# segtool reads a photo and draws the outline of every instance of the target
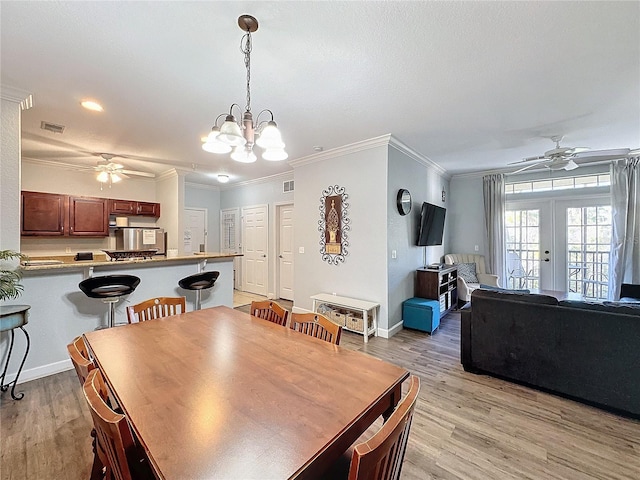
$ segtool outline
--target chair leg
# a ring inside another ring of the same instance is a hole
[[[200,310],[201,308],[201,290],[196,290],[196,297],[195,306],[195,310]]]
[[[95,429],[92,429],[91,434],[93,438],[92,445],[94,456],[91,472],[90,480],[103,480],[106,478],[109,480],[108,477],[105,477],[105,467],[99,457],[97,449],[97,434]]]

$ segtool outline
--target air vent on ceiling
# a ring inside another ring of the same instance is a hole
[[[55,124],[43,121],[41,121],[41,129],[47,130],[52,132],[61,134],[64,132],[65,126]]]
[[[294,180],[290,180],[288,181],[284,181],[283,184],[283,193],[286,193],[294,191]]]

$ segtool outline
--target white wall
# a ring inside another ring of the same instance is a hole
[[[161,205],[161,215],[157,222],[157,226],[164,229],[167,234],[167,248],[177,249],[180,255],[184,254],[184,246],[183,242],[184,230],[184,226],[185,184],[184,175],[179,173],[175,170],[170,170],[158,178],[156,184],[156,196],[157,200]]]
[[[20,186],[20,147],[21,143],[20,130],[21,111],[19,101],[7,99],[3,88],[1,103],[1,136],[0,179],[0,250],[20,250],[19,196]]]
[[[191,183],[185,183],[185,208],[207,208],[207,243],[206,248],[208,252],[220,252],[220,189],[214,186],[202,185]]]
[[[449,207],[450,195],[449,181],[441,171],[416,159],[406,152],[390,146],[388,154],[388,179],[387,197],[388,219],[387,225],[388,247],[386,254],[388,265],[388,307],[389,329],[393,335],[402,320],[402,302],[414,296],[416,269],[424,264],[424,252],[426,247],[427,264],[440,262],[442,256],[447,252],[450,239],[451,212]],[[416,246],[419,225],[421,205],[424,201],[447,208],[443,246],[420,247]],[[412,208],[410,213],[404,217],[400,215],[396,206],[397,191],[401,188],[408,189],[412,197]],[[442,201],[442,188],[446,191],[446,202]],[[392,258],[392,250],[395,250],[397,258]]]
[[[294,248],[304,247],[305,254],[296,253],[294,271],[295,292],[294,305],[311,311],[312,306],[311,295],[319,293],[331,293],[380,303],[379,327],[384,329],[388,328],[387,263],[387,209],[388,203],[387,180],[387,145],[379,142],[374,146],[346,151],[325,152],[321,160],[303,164],[294,163],[295,183]],[[351,228],[348,233],[349,247],[345,262],[337,266],[329,264],[322,260],[320,252],[320,232],[318,228],[320,200],[325,189],[331,185],[344,187],[349,197],[347,201]]]
[[[267,292],[270,297],[277,297],[276,290],[276,280],[275,276],[277,255],[276,248],[276,204],[294,203],[294,192],[283,193],[283,182],[294,179],[294,171],[244,183],[231,187],[222,189],[220,193],[220,209],[239,208],[263,204],[268,204],[268,271]],[[296,181],[295,189],[299,188]]]

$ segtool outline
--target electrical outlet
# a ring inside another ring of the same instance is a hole
[[[477,253],[479,250],[479,246],[477,245],[475,245],[474,249]]]
[[[70,247],[66,247],[65,249],[65,253],[71,253],[71,249]]]
[[[398,258],[397,257],[397,252],[396,250],[392,250],[391,254],[391,258],[394,259]]]
[[[299,247],[299,252],[300,254],[304,254],[304,247]]]

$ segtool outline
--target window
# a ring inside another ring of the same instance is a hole
[[[606,173],[604,174],[598,174],[569,177],[565,177],[553,179],[534,180],[508,183],[505,184],[505,193],[508,195],[513,194],[548,191],[585,188],[590,187],[610,186],[610,175]]]

